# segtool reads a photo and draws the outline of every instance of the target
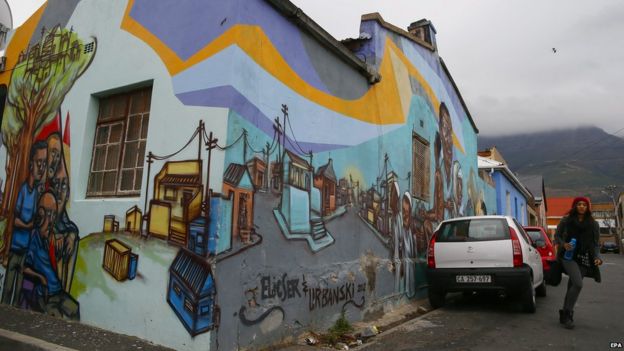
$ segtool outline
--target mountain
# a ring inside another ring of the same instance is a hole
[[[479,151],[495,146],[502,154],[513,172],[522,175],[542,175],[547,189],[547,196],[568,196],[585,195],[589,196],[595,201],[606,201],[610,200],[601,191],[607,185],[617,185],[616,193],[624,191],[624,139],[607,133],[602,129],[594,127],[581,128],[543,132],[500,136],[479,136],[478,141]]]

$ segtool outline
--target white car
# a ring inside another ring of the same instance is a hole
[[[531,240],[520,224],[511,216],[475,216],[450,219],[440,223],[429,243],[427,254],[428,265],[427,272],[429,302],[434,308],[443,307],[447,292],[466,292],[486,290],[493,291],[503,291],[508,295],[519,296],[523,310],[531,313],[535,312],[536,304],[535,296],[546,296],[546,291],[541,257]]]

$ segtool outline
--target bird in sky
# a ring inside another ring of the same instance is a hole
[[[557,49],[553,47],[552,49],[553,53],[556,53],[557,51]]]

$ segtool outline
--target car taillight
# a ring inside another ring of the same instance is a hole
[[[513,266],[516,267],[521,267],[523,264],[522,250],[521,247],[516,231],[511,227],[509,227],[511,239],[512,240],[513,256]]]
[[[431,268],[435,268],[435,251],[434,249],[437,232],[435,232],[432,236],[429,243],[427,255],[427,259],[428,267]]]

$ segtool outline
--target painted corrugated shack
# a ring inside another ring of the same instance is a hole
[[[103,268],[117,280],[122,281],[135,278],[138,261],[138,255],[132,253],[130,247],[116,239],[109,239],[105,244],[103,260]]]

